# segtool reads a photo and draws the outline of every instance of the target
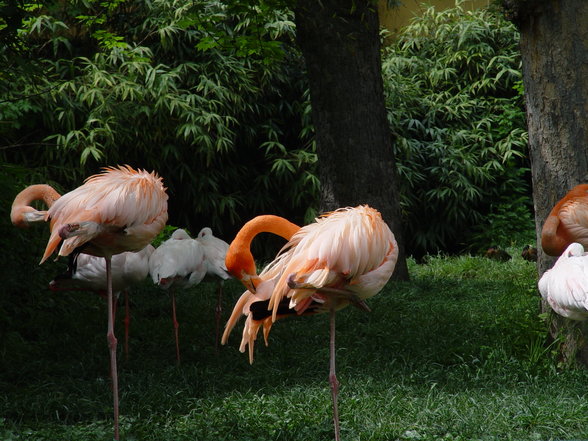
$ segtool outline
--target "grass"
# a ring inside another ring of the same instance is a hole
[[[410,261],[411,282],[390,282],[382,293],[370,300],[371,314],[350,307],[338,313],[337,360],[343,440],[555,440],[588,438],[588,371],[558,369],[540,317],[534,265],[521,259],[514,250],[515,258],[505,264],[478,257],[430,257],[423,265]],[[281,440],[332,440],[331,404],[328,383],[328,319],[327,315],[286,320],[273,326],[269,348],[258,342],[254,365],[249,365],[246,355],[238,352],[241,325],[233,332],[228,345],[214,352],[214,322],[215,284],[204,284],[178,295],[182,364],[176,367],[169,298],[147,284],[133,293],[130,356],[128,363],[119,357],[121,407],[121,440]],[[3,337],[0,346],[0,440],[112,440],[112,406],[109,386],[105,304],[100,298],[86,293],[55,293],[23,287],[18,293],[11,291],[2,299]],[[225,284],[224,318],[242,289],[235,281]],[[119,318],[117,334],[122,344],[122,322]]]

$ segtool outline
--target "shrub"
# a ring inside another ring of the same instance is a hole
[[[526,125],[521,89],[521,62],[517,46],[518,34],[514,26],[499,15],[487,10],[465,11],[458,3],[455,8],[440,12],[428,7],[422,17],[415,18],[383,56],[383,72],[390,125],[395,139],[394,148],[400,179],[401,200],[409,252],[418,255],[441,250],[458,251],[467,247],[479,247],[485,241],[494,242],[496,232],[507,236],[515,232],[532,230],[530,215],[514,216],[509,229],[493,228],[493,223],[513,207],[510,201],[525,213],[530,213],[528,170],[525,156],[527,141]]]

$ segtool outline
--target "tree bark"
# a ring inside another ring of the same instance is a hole
[[[295,9],[298,42],[304,56],[309,79],[313,120],[315,126],[319,164],[319,177],[321,184],[321,211],[327,211],[341,207],[367,204],[379,210],[395,235],[400,253],[394,276],[398,279],[408,279],[401,224],[399,199],[396,187],[396,170],[385,106],[381,70],[379,27],[376,3],[368,0],[299,0]]]
[[[588,3],[584,0],[541,0],[532,2],[528,1],[513,14],[521,32],[521,48],[529,137],[529,150],[532,172],[537,241],[540,245],[541,228],[549,212],[561,197],[575,185],[588,181],[588,151],[587,147],[588,129],[588,57]],[[563,339],[562,354],[565,362],[577,360],[588,366],[588,347],[586,343],[586,326],[579,326],[553,313],[547,303],[542,303],[542,310],[549,313],[549,325],[552,336]],[[539,245],[538,266],[539,276],[554,263],[554,258],[547,256]]]

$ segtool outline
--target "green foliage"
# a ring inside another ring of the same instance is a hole
[[[472,228],[468,237],[468,248],[475,253],[479,253],[486,250],[489,245],[507,246],[517,244],[531,244],[536,242],[534,219],[528,205],[529,203],[528,196],[522,196],[509,200],[504,199],[504,202],[497,205],[492,205],[486,217],[486,222],[476,225]]]
[[[164,242],[170,238],[174,231],[178,229],[178,227],[167,224],[164,228],[155,238],[151,243],[155,248],[159,247],[160,244]],[[186,231],[190,236],[190,233],[187,229]]]
[[[21,60],[37,59],[29,76],[18,70],[8,78],[16,81],[0,94],[0,112],[9,123],[0,127],[12,148],[3,152],[2,161],[48,168],[48,177],[72,189],[101,166],[127,163],[136,167],[156,170],[164,179],[170,195],[170,222],[197,231],[207,224],[220,236],[230,236],[242,223],[262,211],[285,215],[300,223],[312,219],[318,195],[318,182],[315,172],[316,157],[309,114],[310,104],[300,56],[294,45],[293,14],[279,2],[220,2],[205,0],[190,3],[168,0],[140,3],[95,0],[75,3],[65,10],[57,3],[47,2],[21,23],[22,46]],[[34,131],[25,135],[36,154],[33,159],[24,148],[25,131],[32,126]],[[3,61],[8,65],[15,55],[6,53]]]
[[[488,238],[510,244],[509,235],[529,230],[528,165],[525,159],[527,139],[521,85],[521,61],[517,46],[518,36],[515,27],[498,15],[486,10],[466,11],[458,3],[454,9],[437,12],[431,7],[409,25],[401,34],[397,43],[383,54],[383,71],[390,125],[395,139],[394,151],[398,165],[403,210],[409,250],[418,255],[439,250],[458,251],[466,246],[475,247]],[[503,230],[505,213],[516,206],[519,212],[507,218],[513,223]]]

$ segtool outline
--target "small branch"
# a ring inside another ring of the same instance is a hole
[[[50,91],[60,86],[62,84],[57,84],[55,85],[36,93],[28,95],[21,95],[17,97],[19,98],[14,98],[2,100],[1,99],[0,104],[11,102],[16,102],[29,98],[45,94]]]
[[[46,143],[33,142],[29,143],[25,143],[13,144],[4,146],[0,146],[0,150],[5,150],[13,148],[21,147],[34,146],[53,146],[56,144],[50,143]]]

